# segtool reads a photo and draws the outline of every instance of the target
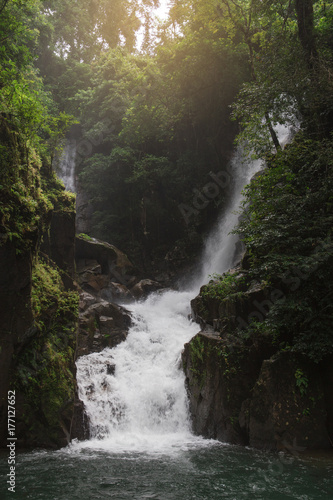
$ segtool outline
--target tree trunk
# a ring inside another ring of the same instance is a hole
[[[273,127],[268,113],[266,111],[265,116],[265,118],[270,134],[276,150],[277,152],[282,149],[280,144],[276,133]]]
[[[306,62],[308,66],[311,70],[314,68],[315,64],[318,59],[318,55],[316,47],[314,32],[313,0],[295,0],[295,5],[297,17],[298,29],[298,34],[300,42],[304,52]]]

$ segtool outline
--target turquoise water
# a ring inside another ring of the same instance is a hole
[[[167,500],[181,500],[188,499],[213,500],[223,498],[237,500],[252,498],[258,500],[280,500],[295,499],[304,500],[333,498],[333,458],[301,458],[290,456],[269,454],[233,446],[228,446],[218,443],[207,443],[207,446],[178,450],[167,454],[125,453],[117,453],[75,446],[58,451],[39,451],[18,454],[16,473],[17,478],[15,495],[6,490],[5,477],[8,471],[6,452],[1,455],[0,469],[1,477],[0,498],[5,500],[11,498],[41,500],[93,500],[97,499],[136,500],[150,499]]]

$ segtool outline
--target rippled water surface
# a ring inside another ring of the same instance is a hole
[[[6,491],[5,477],[7,473],[6,453],[1,455],[1,477],[0,498],[55,500],[136,499],[182,500],[187,499],[213,500],[223,498],[236,500],[250,498],[261,500],[312,499],[333,499],[333,458],[303,459],[263,453],[237,447],[208,442],[199,444],[198,442],[164,453],[119,453],[76,445],[56,452],[43,451],[19,454],[17,464],[17,479],[15,495]]]

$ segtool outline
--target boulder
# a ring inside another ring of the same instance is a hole
[[[249,445],[256,448],[278,450],[283,450],[289,446],[296,445],[304,449],[329,449],[331,445],[326,425],[327,415],[324,386],[318,367],[306,363],[289,352],[282,352],[277,355],[263,361],[259,376],[253,388],[250,400],[247,404],[247,418],[242,420],[245,424],[244,429],[249,437]],[[302,377],[302,382],[298,384],[297,381]],[[240,413],[244,414],[244,407]]]
[[[134,270],[133,266],[125,254],[111,244],[95,239],[82,236],[76,236],[75,247],[75,253],[76,261],[95,261],[100,265],[102,274],[113,277],[113,280],[126,285],[129,279],[133,276]]]
[[[133,302],[134,298],[132,294],[125,285],[119,283],[111,282],[106,287],[102,289],[100,295],[103,300],[106,300],[111,302],[120,303],[125,304],[123,303],[128,303]]]
[[[115,304],[97,298],[82,291],[80,298],[79,333],[78,338],[77,357],[95,352],[100,352],[106,347],[114,347],[126,339],[131,323],[131,317],[129,312],[124,308]]]
[[[79,311],[81,311],[81,312],[86,310],[92,305],[95,303],[96,303],[96,298],[92,295],[86,292],[82,291],[80,294]]]
[[[131,319],[129,311],[122,307],[118,305],[102,300],[91,305],[83,314],[83,318],[87,318],[94,317],[97,319],[102,316],[115,318],[114,319],[119,327],[128,328],[131,324]]]
[[[202,287],[198,296],[191,301],[191,307],[193,319],[204,329],[206,325],[213,326],[216,331],[231,333],[238,329],[243,329],[247,327],[252,320],[262,321],[268,310],[269,304],[276,300],[272,291],[268,287],[263,287],[260,283],[252,282],[248,288],[246,284],[237,287],[237,292],[242,292],[241,296],[235,297],[231,294],[222,300],[218,297],[211,297],[204,294],[205,286]],[[238,277],[243,278],[244,274],[240,273]],[[238,270],[231,270],[231,272]]]
[[[128,303],[135,300],[128,287],[136,283],[136,278],[128,273],[134,271],[133,267],[124,254],[110,244],[101,242],[97,240],[88,240],[83,237],[77,237],[76,259],[78,282],[80,286],[83,290],[99,299],[117,303]]]
[[[97,274],[93,271],[87,271],[79,275],[78,281],[81,287],[86,291],[91,294],[98,296],[100,296],[103,289],[107,288],[109,284],[109,276],[98,273]]]
[[[224,334],[222,338],[215,331],[201,332],[185,345],[182,357],[189,397],[189,406],[192,419],[193,431],[197,434],[227,442],[244,445],[248,444],[248,437],[241,427],[239,421],[239,415],[243,401],[249,398],[251,390],[259,375],[263,358],[270,357],[274,351],[267,340],[255,341],[245,345],[232,335]]]
[[[98,320],[100,333],[103,335],[110,335],[112,331],[113,330],[114,330],[116,326],[116,322],[115,321],[112,317],[106,316],[100,316]]]
[[[326,363],[324,369],[288,351],[279,352],[278,347],[273,345],[269,335],[259,334],[245,340],[234,334],[216,332],[211,328],[195,336],[185,347],[182,356],[194,432],[203,436],[235,444],[247,445],[259,449],[290,452],[296,454],[303,450],[320,449],[329,449],[331,445],[333,398],[330,383],[333,378],[332,360]]]
[[[130,292],[134,298],[139,299],[141,299],[146,297],[151,293],[156,291],[162,288],[162,285],[158,282],[148,279],[144,279],[146,280],[142,280],[138,283],[132,288],[131,288]]]

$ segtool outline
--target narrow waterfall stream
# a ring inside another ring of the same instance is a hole
[[[57,168],[57,175],[64,183],[66,190],[73,192],[75,192],[75,163],[76,157],[77,141],[74,139],[67,139],[64,147],[59,158]]]
[[[199,330],[199,326],[189,321],[190,301],[198,293],[200,286],[208,281],[209,275],[215,272],[222,273],[234,264],[235,246],[238,238],[230,233],[237,223],[239,207],[242,199],[242,189],[262,166],[258,161],[243,161],[241,151],[238,149],[230,165],[230,184],[227,189],[232,189],[229,206],[207,242],[202,259],[203,265],[195,280],[187,290],[179,292],[169,291],[151,295],[145,302],[140,302],[130,306],[133,318],[133,323],[126,341],[114,348],[82,357],[77,360],[77,378],[80,398],[84,403],[90,422],[91,440],[75,446],[103,448],[112,452],[136,451],[153,452],[165,452],[172,449],[207,444],[204,440],[192,435],[187,406],[187,399],[181,363],[181,353],[184,346]]]

